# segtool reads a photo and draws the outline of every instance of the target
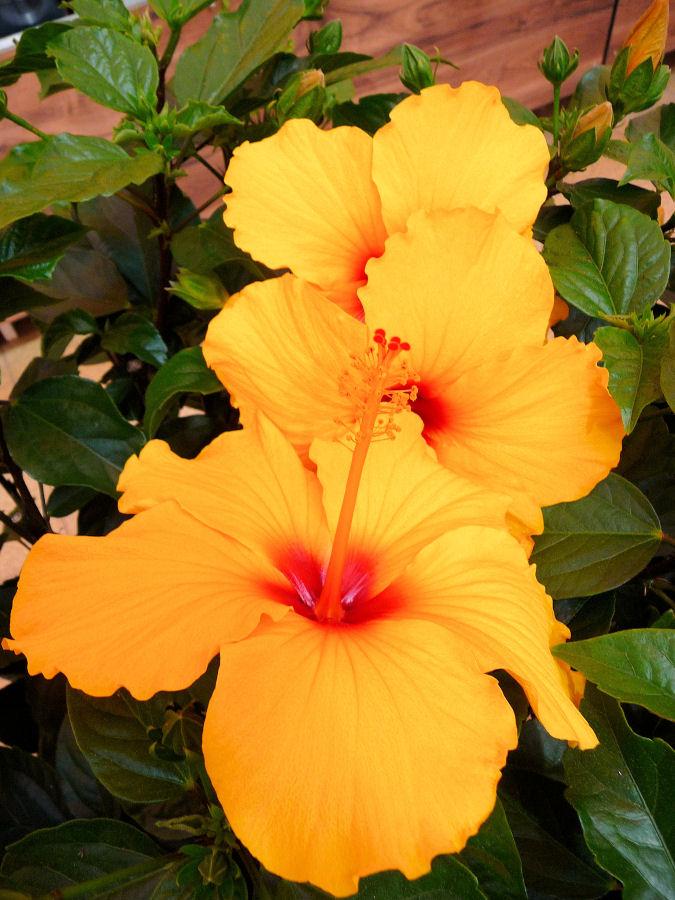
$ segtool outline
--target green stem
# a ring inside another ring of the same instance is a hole
[[[35,541],[34,537],[22,526],[21,522],[14,522],[8,515],[1,511],[0,512],[0,522],[8,529],[19,537],[28,542],[30,547]]]
[[[64,887],[39,896],[36,900],[70,900],[70,898],[84,898],[97,896],[105,890],[109,890],[119,886],[126,886],[150,873],[166,868],[170,864],[183,858],[180,854],[174,853],[169,855],[153,859],[82,883]]]
[[[38,488],[40,496],[42,514],[45,522],[49,522],[49,517],[46,511],[46,499],[45,495],[44,486],[42,482],[38,482]]]
[[[204,159],[197,153],[196,153],[191,157],[197,160],[211,172],[222,184],[224,177],[224,173],[219,172],[218,170]]]
[[[21,117],[12,113],[8,110],[5,109],[4,118],[8,119],[17,125],[29,131],[45,141],[50,137],[31,124]]]
[[[118,192],[119,197],[130,205],[140,210],[150,218],[158,225],[159,221],[155,211],[151,206],[135,196],[127,187],[122,191]]]
[[[669,607],[675,611],[675,602],[661,589],[656,587],[652,584],[648,584],[649,590],[663,600]]]
[[[166,47],[159,62],[159,67],[165,71],[171,61],[181,35],[182,26],[179,26],[172,30]]]
[[[185,227],[205,209],[216,200],[225,194],[225,187],[217,192],[186,217],[173,228],[170,230],[169,237],[180,231]]]
[[[559,133],[559,118],[560,96],[561,87],[560,84],[554,84],[553,113],[553,141],[556,152],[560,149],[558,147]]]

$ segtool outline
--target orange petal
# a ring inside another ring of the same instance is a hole
[[[277,619],[286,613],[286,607],[270,597],[271,586],[287,582],[264,558],[203,525],[171,503],[164,503],[136,516],[105,537],[46,535],[37,543],[26,559],[15,598],[10,625],[13,639],[5,643],[8,648],[27,655],[29,673],[51,677],[62,671],[74,687],[96,696],[110,695],[122,685],[141,700],[161,690],[183,689],[203,673],[223,642],[242,639],[256,627],[263,614]]]
[[[456,89],[444,84],[434,86],[406,99],[391,111],[391,121],[377,132],[373,140],[373,177],[380,193],[384,220],[388,234],[404,230],[409,216],[417,210],[473,206],[489,211],[500,210],[515,229],[523,233],[530,229],[546,196],[544,177],[549,161],[549,151],[543,134],[534,126],[513,124],[497,89],[474,82],[465,82]]]
[[[459,851],[492,810],[501,766],[517,739],[512,714],[492,679],[479,675],[471,656],[442,628],[420,621],[373,620],[359,625],[330,627],[291,613],[279,623],[263,625],[249,639],[223,649],[216,689],[207,713],[203,742],[206,766],[235,834],[266,868],[287,879],[310,882],[341,897],[356,892],[359,877],[384,869],[401,869],[409,879],[426,873],[435,854]]]
[[[312,439],[321,436],[332,438],[336,432],[336,419],[353,417],[353,403],[339,393],[339,381],[349,366],[351,353],[362,353],[366,346],[366,327],[343,312],[309,284],[290,275],[279,278],[251,284],[230,301],[209,325],[203,348],[206,361],[217,373],[233,396],[233,402],[239,407],[245,425],[259,409],[281,428],[299,452],[305,453]]]
[[[408,412],[399,414],[395,421],[401,429],[392,440],[375,441],[370,445],[359,488],[350,535],[351,545],[373,560],[377,570],[371,588],[373,594],[387,586],[414,557],[419,550],[447,530],[469,524],[481,524],[505,529],[505,514],[511,498],[487,490],[456,475],[438,463],[436,456],[421,437],[422,424],[420,418]],[[315,441],[311,448],[311,458],[317,465],[317,475],[323,487],[323,501],[330,531],[334,532],[340,511],[352,454],[346,447],[335,442]]]
[[[449,532],[421,551],[413,563],[391,587],[402,599],[398,616],[425,618],[447,627],[463,646],[472,648],[482,671],[505,669],[522,685],[536,714],[546,729],[555,737],[578,743],[582,750],[595,746],[597,741],[591,728],[578,711],[571,696],[567,678],[550,652],[552,634],[558,642],[568,630],[554,618],[552,603],[516,541],[503,532],[477,527],[468,527]]]
[[[263,416],[254,416],[244,430],[226,433],[213,440],[195,459],[185,460],[173,453],[165,442],[154,439],[144,447],[138,457],[133,456],[127,462],[118,483],[118,489],[124,492],[118,503],[123,513],[137,513],[168,500],[176,500],[182,508],[204,524],[240,541],[255,551],[274,557],[282,547],[300,546],[317,555],[325,548],[328,538],[319,485],[315,477],[306,470],[288,442],[274,425]]]
[[[447,422],[428,436],[442,463],[468,478],[480,479],[483,484],[523,496],[512,508],[518,516],[529,501],[541,506],[577,499],[588,493],[617,464],[624,432],[618,408],[607,391],[608,371],[597,366],[601,353],[595,345],[579,343],[576,338],[557,338],[542,347],[521,347],[505,358],[486,358],[483,365],[467,372],[453,384],[442,401],[448,411]]]
[[[335,293],[342,305],[356,307],[356,289],[364,280],[364,267],[367,259],[382,252],[385,233],[381,217],[379,195],[371,177],[372,138],[356,127],[342,127],[324,131],[305,118],[287,121],[276,135],[255,143],[245,143],[236,149],[226,174],[226,182],[233,190],[226,200],[225,222],[234,229],[236,243],[271,268],[289,268],[297,275]]]
[[[420,392],[422,396],[455,380],[464,370],[520,343],[544,343],[555,292],[546,265],[531,241],[516,233],[503,217],[472,208],[417,214],[410,218],[407,233],[389,237],[383,257],[371,261],[367,267],[368,283],[359,293],[370,328],[381,327],[411,344],[411,366],[421,378]]]

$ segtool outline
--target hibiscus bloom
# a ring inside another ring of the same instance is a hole
[[[245,143],[235,150],[225,178],[232,191],[226,198],[225,222],[234,230],[236,243],[270,268],[290,268],[292,272],[320,288],[352,314],[361,314],[357,291],[366,279],[365,267],[369,259],[381,256],[387,236],[405,230],[411,213],[421,210],[448,209],[470,206],[491,212],[499,210],[516,231],[528,233],[547,194],[543,179],[550,159],[543,132],[530,125],[518,126],[512,122],[496,88],[467,81],[458,88],[438,84],[404,100],[391,113],[391,120],[372,137],[356,127],[338,127],[325,132],[305,118],[288,121],[275,135],[256,143]]]
[[[392,395],[383,403],[378,365],[352,451],[335,442],[315,441],[310,450],[317,473],[307,470],[282,434],[264,417],[250,421],[244,431],[221,435],[194,460],[179,459],[162,441],[153,441],[128,462],[120,480],[122,510],[136,514],[106,537],[44,536],[27,557],[15,600],[7,647],[26,654],[30,673],[65,673],[73,686],[94,695],[108,695],[123,685],[138,699],[188,686],[220,652],[218,681],[207,711],[203,739],[206,766],[234,833],[268,869],[291,880],[308,881],[341,896],[357,890],[359,876],[396,867],[412,879],[425,873],[435,855],[459,850],[491,812],[501,768],[517,739],[513,712],[489,671],[505,668],[522,684],[538,717],[553,735],[591,748],[597,739],[571,700],[566,676],[548,651],[551,642],[568,636],[517,543],[503,530],[504,502],[440,467],[420,436],[421,422]]]
[[[424,436],[443,464],[458,474],[511,495],[511,515],[528,535],[542,530],[540,507],[583,497],[618,461],[623,433],[620,412],[607,390],[608,372],[597,365],[602,355],[596,345],[560,338],[544,343],[554,296],[548,269],[530,240],[516,232],[501,214],[470,208],[416,213],[409,218],[407,230],[388,237],[383,254],[366,265],[367,283],[359,288],[365,322],[346,314],[311,283],[290,275],[247,286],[211,321],[204,345],[204,355],[231,393],[245,423],[260,408],[284,430],[304,458],[315,435],[329,438],[361,416],[358,399],[342,375],[379,327],[410,344],[408,370],[398,376],[418,386],[412,408],[424,421]]]

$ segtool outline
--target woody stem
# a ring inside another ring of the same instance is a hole
[[[378,389],[372,393],[366,405],[359,429],[347,478],[343,500],[339,515],[324,584],[315,608],[316,617],[321,621],[341,621],[343,613],[341,598],[342,579],[347,556],[349,538],[358,490],[367,454],[380,408],[382,390]]]

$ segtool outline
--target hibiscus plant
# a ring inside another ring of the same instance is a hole
[[[538,65],[551,86],[552,108],[539,114],[479,83],[443,84],[446,62],[405,43],[380,60],[341,49],[341,24],[323,20],[324,0],[244,0],[235,12],[220,10],[192,46],[180,36],[209,0],[149,0],[153,16],[129,12],[121,0],[70,0],[73,17],[27,29],[0,70],[0,89],[36,72],[44,95],[71,89],[122,115],[111,137],[43,133],[0,91],[0,115],[29,132],[0,162],[0,319],[27,314],[40,332],[40,349],[0,406],[0,565],[0,851],[0,900],[43,898],[440,898],[470,900],[675,897],[675,339],[670,250],[675,234],[675,104],[660,104],[670,71],[662,64],[669,4],[653,0],[611,65],[593,67],[568,91],[580,58],[555,36]],[[401,92],[356,97],[356,77],[387,65],[400,67]],[[17,542],[29,550],[19,579],[3,566]],[[197,206],[189,197],[197,169],[213,181]],[[603,157],[614,162],[614,178],[585,171]]]

